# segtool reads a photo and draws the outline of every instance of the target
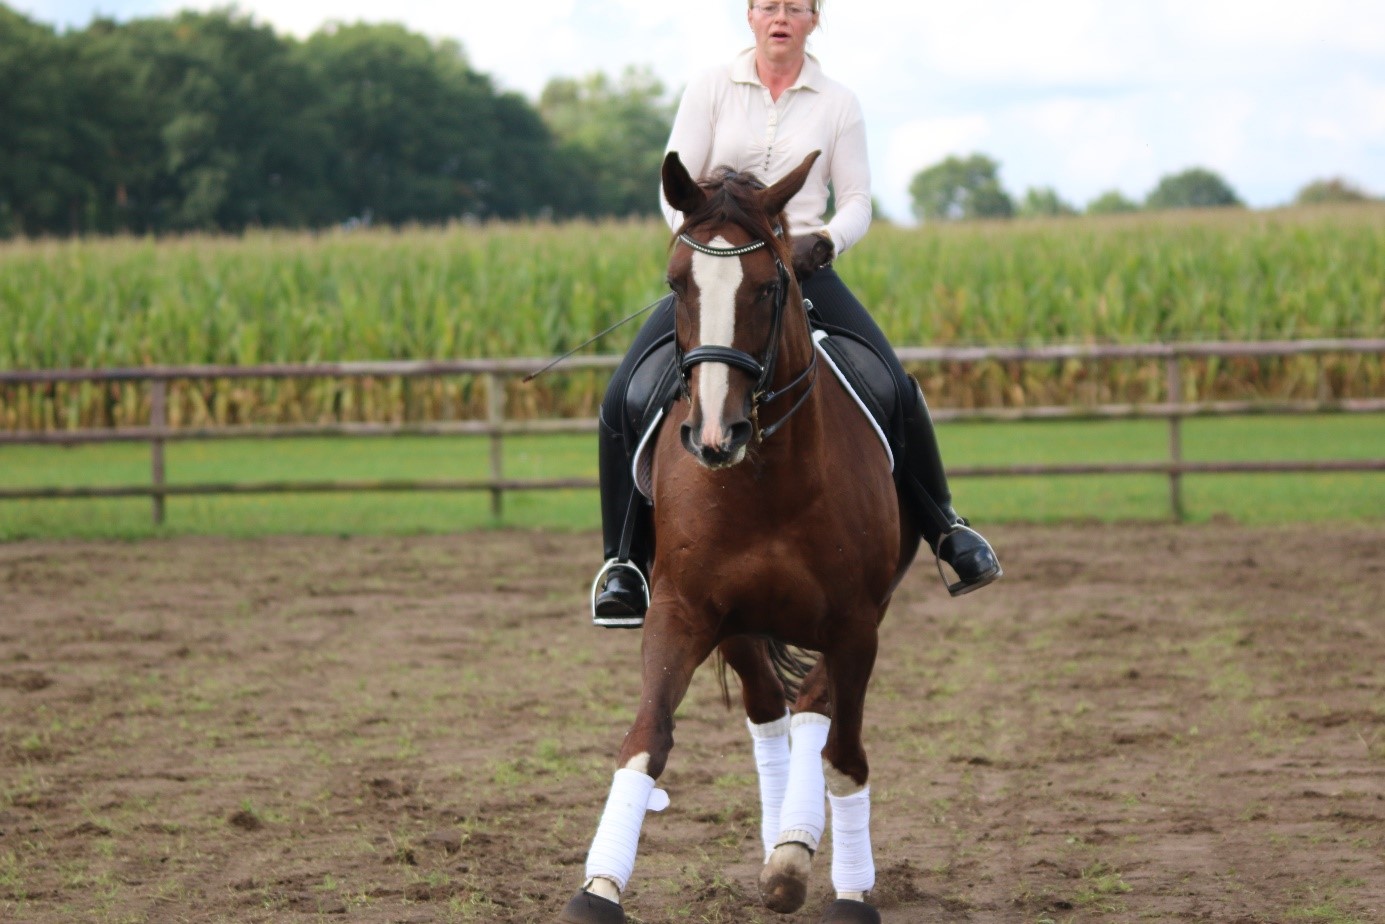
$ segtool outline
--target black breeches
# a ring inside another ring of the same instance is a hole
[[[673,332],[675,323],[674,314],[675,296],[670,292],[653,310],[613,374],[604,396],[601,411],[601,418],[611,428],[620,433],[626,430],[623,403],[630,377],[639,360],[651,346]]]
[[[867,310],[846,286],[832,267],[828,266],[818,271],[803,284],[804,297],[812,302],[816,316],[826,324],[847,330],[870,344],[887,363],[894,378],[901,401],[909,403],[915,389],[898,359],[892,346]]]

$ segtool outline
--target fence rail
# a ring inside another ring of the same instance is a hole
[[[150,382],[150,425],[96,429],[0,432],[0,445],[147,442],[151,448],[151,484],[129,486],[0,488],[0,499],[150,497],[155,523],[163,523],[166,498],[192,495],[420,491],[489,491],[493,513],[500,515],[505,492],[597,487],[593,479],[512,479],[503,474],[503,441],[506,436],[595,432],[595,419],[506,420],[504,379],[536,372],[547,363],[542,358],[398,362],[350,362],[236,366],[196,365],[94,369],[0,370],[0,385],[72,382]],[[1088,361],[1131,359],[1164,361],[1166,401],[1139,404],[1061,405],[1011,408],[935,409],[932,416],[939,421],[1166,419],[1169,425],[1169,452],[1167,460],[1131,463],[951,467],[951,475],[979,477],[1114,474],[1162,474],[1168,477],[1173,518],[1183,519],[1181,480],[1187,474],[1270,472],[1385,472],[1385,459],[1266,462],[1189,462],[1182,458],[1181,421],[1191,417],[1266,414],[1385,413],[1385,397],[1286,401],[1183,401],[1181,367],[1187,359],[1385,353],[1385,338],[1177,343],[1173,344],[902,348],[896,352],[904,363],[946,363]],[[488,397],[486,420],[398,423],[361,423],[172,427],[166,422],[167,383],[178,380],[482,376]],[[490,477],[486,479],[313,481],[239,483],[167,484],[163,449],[168,442],[241,438],[341,437],[486,436],[490,441]],[[620,360],[609,355],[568,359],[567,369],[611,369]]]

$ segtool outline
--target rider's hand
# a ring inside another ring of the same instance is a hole
[[[816,271],[830,264],[835,254],[835,247],[829,235],[821,231],[810,234],[794,237],[792,243],[792,262],[796,278],[801,282],[807,279]]]

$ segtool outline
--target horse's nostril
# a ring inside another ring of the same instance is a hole
[[[743,420],[732,425],[729,429],[729,437],[726,448],[732,451],[748,444],[753,434],[753,427],[749,421]]]
[[[701,454],[701,448],[697,442],[695,428],[689,423],[683,423],[680,428],[680,435],[682,444],[687,451],[695,455]]]
[[[720,449],[703,445],[697,453],[698,458],[707,466],[713,468],[721,468],[732,464],[736,457],[736,450],[732,448],[726,449]]]

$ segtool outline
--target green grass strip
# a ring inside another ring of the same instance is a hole
[[[599,526],[596,492],[591,490],[507,492],[500,520],[493,518],[488,492],[382,493],[174,497],[168,500],[166,526],[153,527],[150,499],[0,501],[0,539],[85,537],[136,538],[160,535],[409,534],[504,526],[583,530]],[[464,438],[233,440],[170,444],[165,452],[169,483],[408,479],[483,479],[489,476],[489,440]],[[1170,516],[1168,479],[1160,475],[961,477],[952,484],[958,510],[979,523],[1167,520]],[[1378,473],[1193,475],[1183,478],[1186,512],[1191,521],[1222,519],[1251,524],[1385,519],[1385,476]],[[1167,459],[1167,425],[1150,421],[955,423],[939,427],[945,459],[952,466],[1040,463],[1147,462]],[[1190,420],[1184,424],[1184,457],[1191,461],[1385,459],[1385,415],[1333,415],[1309,417],[1258,417]],[[139,443],[70,447],[21,446],[0,448],[0,487],[149,484],[149,448]],[[516,478],[595,478],[595,436],[516,437],[505,441],[504,475]]]

